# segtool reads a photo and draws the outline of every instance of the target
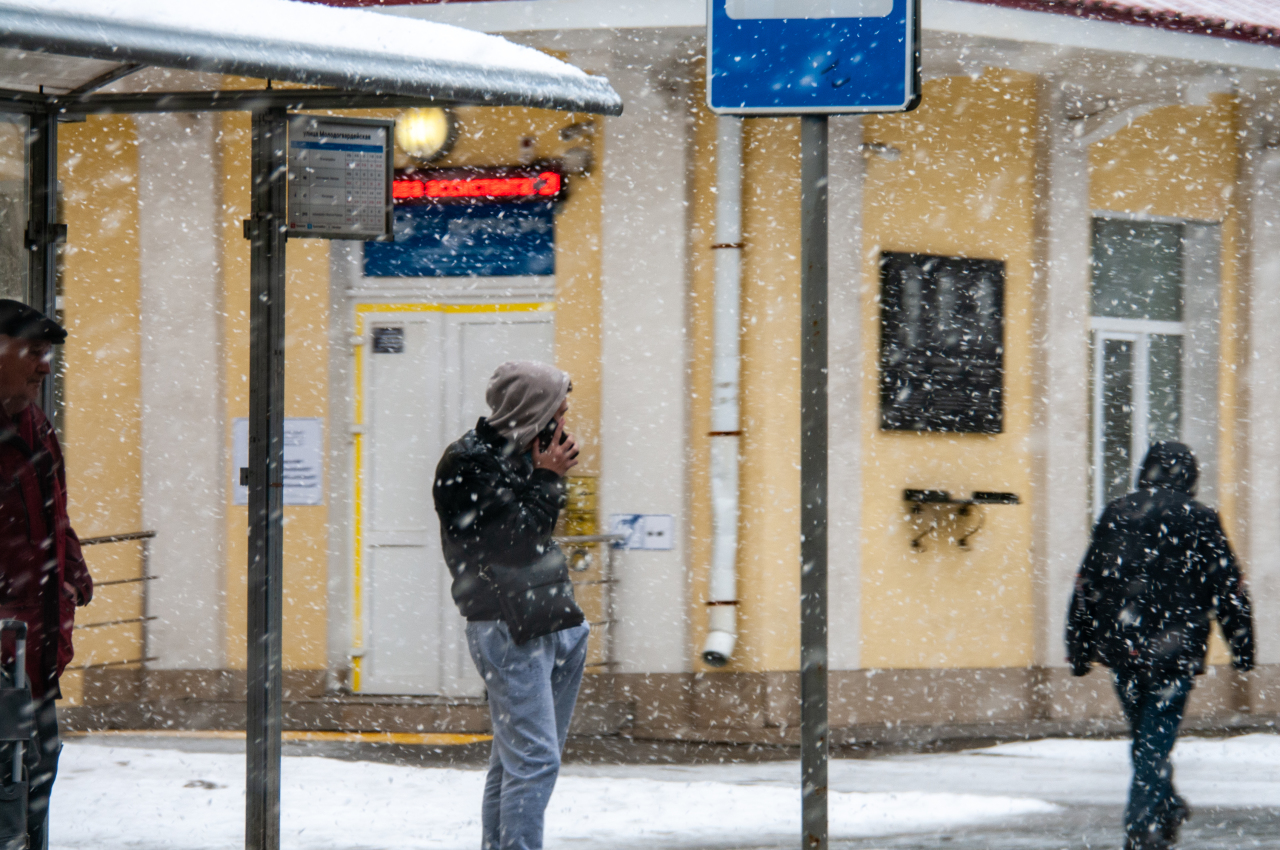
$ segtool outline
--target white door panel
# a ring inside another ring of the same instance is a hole
[[[371,645],[366,651],[370,684],[376,683],[378,692],[409,693],[430,693],[438,690],[439,670],[439,643],[423,630],[423,612],[440,610],[439,583],[434,560],[423,557],[425,547],[370,547],[366,562],[369,566],[369,616],[373,625]]]
[[[479,696],[484,685],[475,672],[466,647],[465,626],[449,594],[451,580],[441,554],[438,525],[431,494],[435,467],[446,446],[488,412],[483,395],[493,369],[506,360],[528,359],[554,361],[554,315],[545,311],[438,312],[387,305],[386,311],[365,313],[363,358],[365,493],[362,511],[363,587],[366,604],[359,625],[364,636],[359,691],[371,693]],[[372,353],[373,328],[402,328],[403,350],[396,353]]]
[[[371,327],[393,326],[404,328],[404,353],[368,354],[369,389],[367,407],[368,424],[377,438],[369,441],[373,504],[371,530],[384,531],[422,529],[434,519],[431,503],[431,475],[442,451],[443,424],[440,420],[444,363],[441,332],[444,316],[427,313],[386,322],[380,316]]]
[[[433,544],[438,536],[428,531],[402,531],[384,532],[368,531],[365,536],[364,541],[366,545],[373,547],[421,547]]]

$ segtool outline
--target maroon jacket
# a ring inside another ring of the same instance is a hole
[[[94,587],[68,516],[64,461],[56,433],[40,408],[32,403],[12,421],[0,411],[0,618],[18,618],[28,623],[27,674],[35,697],[58,694],[58,678],[73,657],[72,636],[75,600],[62,585],[67,582],[78,590],[81,604],[89,603]],[[6,646],[6,665],[11,660]]]

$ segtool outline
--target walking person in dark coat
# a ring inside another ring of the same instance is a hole
[[[543,844],[544,813],[557,779],[561,757],[584,669],[589,629],[574,599],[565,557],[551,536],[564,500],[563,476],[576,464],[577,444],[563,428],[570,382],[567,374],[544,363],[506,362],[495,371],[485,396],[492,413],[446,450],[437,468],[433,496],[440,521],[444,557],[453,578],[452,595],[467,623],[466,632],[471,656],[486,685],[494,734],[482,809],[482,850],[540,850]]]
[[[28,848],[46,850],[48,843],[48,805],[61,748],[55,702],[61,695],[58,679],[73,656],[72,639],[75,606],[89,604],[94,587],[67,514],[67,493],[63,457],[56,433],[37,402],[43,381],[49,377],[51,347],[66,340],[66,330],[37,311],[17,301],[0,298],[0,468],[0,619],[22,619],[28,626],[26,674],[35,704],[36,737],[27,748],[28,781]]]
[[[1156,442],[1144,460],[1136,491],[1108,504],[1093,532],[1092,542],[1079,573],[1068,615],[1067,640],[1068,660],[1075,676],[1087,675],[1094,659],[1109,667],[1131,731],[1133,776],[1125,818],[1126,850],[1164,850],[1174,845],[1180,825],[1191,815],[1186,803],[1174,792],[1170,756],[1195,675],[1202,673],[1213,615],[1219,622],[1238,670],[1247,671],[1253,667],[1254,650],[1250,603],[1233,553],[1216,512],[1193,499],[1198,472],[1192,450],[1178,442]]]

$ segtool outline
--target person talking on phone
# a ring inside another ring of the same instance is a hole
[[[482,850],[541,850],[543,843],[544,813],[558,776],[561,757],[585,665],[589,629],[575,601],[566,559],[551,535],[565,501],[564,476],[577,463],[578,447],[564,423],[571,386],[569,375],[549,365],[527,360],[499,365],[488,385],[485,399],[492,413],[446,449],[436,471],[432,494],[440,522],[443,554],[452,577],[452,596],[465,620],[469,652],[487,687],[493,738],[482,808]]]

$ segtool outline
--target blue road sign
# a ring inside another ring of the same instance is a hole
[[[910,111],[919,103],[919,0],[708,0],[708,105],[720,114],[774,114],[888,112]]]

